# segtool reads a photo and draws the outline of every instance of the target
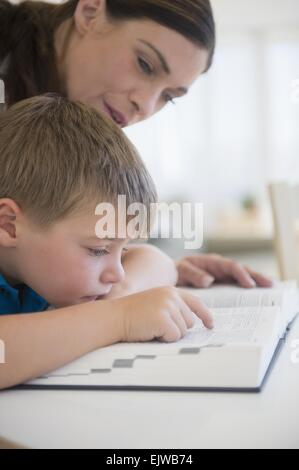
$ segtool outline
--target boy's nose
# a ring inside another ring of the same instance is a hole
[[[123,281],[125,277],[125,273],[123,267],[121,263],[119,263],[119,264],[107,267],[102,273],[100,277],[101,282],[104,284],[112,284],[119,283]]]

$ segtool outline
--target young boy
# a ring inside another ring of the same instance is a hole
[[[157,198],[152,181],[135,149],[118,127],[111,121],[85,106],[54,95],[48,95],[34,98],[18,103],[0,116],[0,338],[5,354],[5,363],[0,364],[0,388],[4,389],[46,373],[63,365],[95,349],[123,341],[147,341],[157,338],[164,341],[176,341],[194,324],[194,311],[208,328],[213,325],[208,311],[197,298],[175,289],[176,275],[174,263],[157,249],[144,245],[128,247],[128,253],[121,255],[129,241],[128,237],[99,237],[95,230],[99,218],[95,213],[96,206],[103,202],[112,204],[116,208],[118,195],[125,195],[128,203],[139,202],[148,208]]]

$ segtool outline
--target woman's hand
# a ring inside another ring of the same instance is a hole
[[[235,261],[216,254],[200,254],[185,257],[178,261],[176,263],[178,274],[178,279],[177,286],[191,286],[199,288],[205,288],[209,287],[215,282],[220,282],[224,283],[237,282],[240,286],[248,288],[257,286],[262,287],[272,287],[272,281],[267,277],[254,271],[247,267],[243,266]]]

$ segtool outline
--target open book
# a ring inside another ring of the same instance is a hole
[[[257,391],[261,389],[265,377],[290,324],[299,310],[298,293],[295,281],[278,283],[270,289],[261,288],[247,289],[231,286],[216,286],[209,289],[187,289],[200,297],[213,313],[214,321],[214,330],[207,330],[199,319],[182,339],[174,343],[163,343],[156,341],[141,343],[122,343],[103,348],[87,355],[60,369],[26,384],[25,388],[43,387],[70,389],[115,389],[188,390],[192,389],[205,390],[218,390]]]

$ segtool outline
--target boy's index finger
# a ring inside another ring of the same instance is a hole
[[[192,312],[194,312],[203,322],[206,327],[210,329],[213,328],[213,320],[212,315],[208,308],[204,305],[200,298],[188,292],[181,290],[179,290],[179,294],[184,301],[188,306]]]

